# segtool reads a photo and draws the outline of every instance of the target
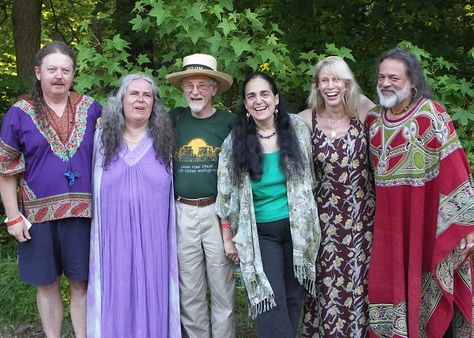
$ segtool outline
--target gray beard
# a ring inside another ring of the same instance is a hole
[[[410,95],[411,89],[407,83],[406,86],[399,91],[395,90],[395,94],[389,97],[385,97],[379,87],[377,87],[377,92],[379,99],[379,101],[380,105],[386,108],[392,108],[398,105]]]
[[[189,105],[189,106],[192,113],[200,113],[204,108],[204,104],[193,104],[195,103]]]

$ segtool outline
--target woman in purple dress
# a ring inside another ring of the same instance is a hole
[[[90,270],[88,296],[88,337],[134,337],[180,337],[178,279],[174,206],[171,166],[171,158],[174,146],[174,136],[171,123],[159,99],[156,85],[150,77],[144,74],[131,74],[122,79],[118,88],[110,98],[102,116],[102,128],[97,131],[95,139],[93,188],[94,210],[91,240]]]
[[[316,66],[309,103],[310,108],[300,113],[312,131],[313,154],[316,177],[315,197],[318,208],[321,228],[322,240],[316,264],[316,297],[308,296],[305,306],[303,337],[363,337],[367,336],[368,322],[367,283],[371,244],[374,206],[374,193],[368,159],[368,135],[364,128],[364,120],[373,103],[359,92],[358,86],[348,65],[340,57],[332,56],[319,62]]]

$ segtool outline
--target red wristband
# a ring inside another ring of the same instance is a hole
[[[221,227],[222,229],[231,228],[231,225],[228,223],[221,223]]]
[[[22,221],[22,217],[21,215],[16,218],[10,221],[5,221],[7,227],[9,227],[14,225]]]

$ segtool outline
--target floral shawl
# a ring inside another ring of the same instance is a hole
[[[249,313],[252,318],[276,306],[273,290],[264,272],[261,258],[251,185],[251,181],[248,172],[244,174],[239,185],[234,184],[231,173],[232,169],[232,132],[223,143],[219,157],[218,176],[218,194],[216,204],[216,213],[222,218],[229,219],[234,233],[234,241],[238,252],[243,279],[247,292],[249,304]],[[315,262],[321,239],[321,235],[316,204],[312,192],[314,184],[314,174],[309,130],[303,121],[299,116],[290,114],[291,122],[299,143],[303,159],[303,175],[287,178],[287,193],[289,209],[289,216],[293,247],[293,257],[294,273],[300,284],[304,284],[307,291],[314,296],[315,292]]]

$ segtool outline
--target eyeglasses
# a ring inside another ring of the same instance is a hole
[[[214,84],[210,83],[206,84],[201,83],[196,85],[189,83],[185,83],[187,84],[183,84],[182,87],[183,91],[187,93],[191,93],[194,89],[195,88],[197,88],[200,93],[205,92]]]

